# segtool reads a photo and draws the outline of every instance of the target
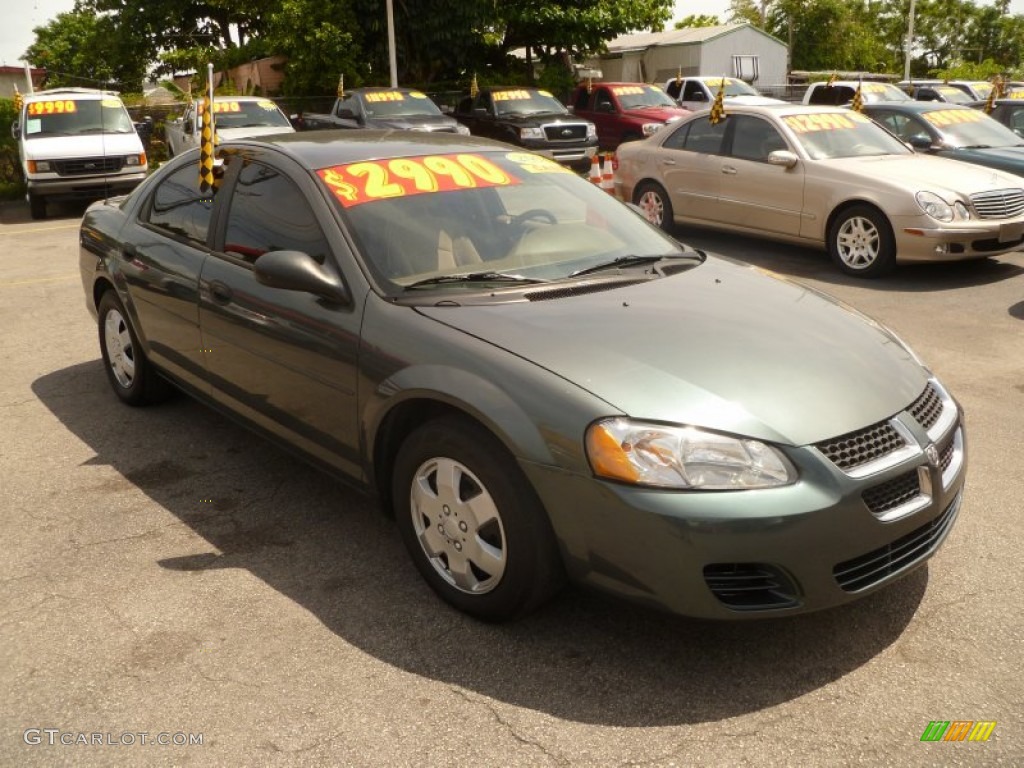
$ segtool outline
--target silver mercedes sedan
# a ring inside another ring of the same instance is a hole
[[[650,221],[670,230],[673,223],[686,223],[826,248],[840,270],[856,276],[875,277],[891,271],[898,262],[959,260],[994,256],[1018,249],[1024,242],[1024,180],[1017,176],[944,158],[919,155],[861,113],[842,108],[787,105],[729,105],[725,118],[712,124],[709,111],[700,112],[641,141],[619,147],[616,192],[622,199],[639,204]]]

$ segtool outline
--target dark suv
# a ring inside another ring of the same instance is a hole
[[[454,117],[475,135],[484,136],[520,146],[581,171],[588,169],[599,145],[595,125],[588,120],[575,117],[549,92],[534,88],[515,86],[494,86],[482,88],[476,96],[466,96],[459,101]]]

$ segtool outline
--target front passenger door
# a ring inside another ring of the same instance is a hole
[[[344,279],[336,257],[352,260],[315,183],[300,171],[290,176],[275,162],[257,160],[250,156],[235,160],[242,165],[227,186],[231,195],[217,248],[210,255],[201,275],[199,316],[214,398],[265,430],[347,474],[359,477],[362,471],[356,416],[356,383],[361,296],[344,306],[306,292],[267,287],[256,281],[252,265],[264,252],[282,250],[302,251]]]

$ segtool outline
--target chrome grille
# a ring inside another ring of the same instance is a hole
[[[56,160],[52,162],[59,176],[85,175],[120,172],[123,164],[123,158],[118,156],[79,158],[67,160]]]
[[[856,592],[880,583],[890,576],[929,555],[940,543],[952,525],[959,508],[959,494],[940,515],[912,532],[884,546],[853,559],[837,564],[833,569],[833,574],[839,586],[846,592]]]
[[[1015,217],[1024,213],[1024,189],[1003,189],[977,193],[969,197],[980,218],[985,219],[998,219]]]
[[[903,438],[887,420],[873,426],[816,444],[817,448],[840,469],[849,470],[886,456],[907,445]]]
[[[587,126],[584,124],[549,124],[544,126],[545,135],[548,140],[561,141],[575,141],[585,139],[587,134]]]
[[[953,459],[955,450],[955,444],[954,437],[952,434],[946,442],[945,446],[939,449],[940,455],[940,463],[941,472],[944,474],[949,467]]]
[[[862,494],[862,498],[872,513],[876,515],[881,515],[917,497],[920,493],[920,483],[916,469],[866,490]]]
[[[793,607],[799,604],[796,595],[796,588],[791,579],[778,569],[770,565],[757,563],[718,563],[705,566],[703,570],[706,584],[713,594],[725,605],[736,610],[766,610]]]
[[[926,430],[930,429],[936,422],[941,415],[943,408],[943,403],[938,393],[933,386],[929,383],[922,394],[908,409],[910,413],[921,426]]]

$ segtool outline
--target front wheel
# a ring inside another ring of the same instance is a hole
[[[492,434],[469,419],[448,417],[425,423],[408,437],[398,452],[392,482],[395,515],[404,543],[421,575],[441,598],[460,610],[485,621],[501,621],[520,617],[539,607],[562,585],[563,573],[557,546],[545,511],[512,456]]]
[[[158,375],[146,357],[130,324],[124,308],[113,289],[104,292],[98,306],[98,320],[100,349],[107,375],[114,392],[123,402],[134,406],[151,404],[164,400],[174,392],[169,383]]]
[[[28,199],[31,217],[35,220],[41,220],[46,218],[47,213],[47,209],[45,197],[30,193],[29,192]]]
[[[842,272],[853,276],[869,278],[879,277],[892,271],[896,264],[896,246],[891,226],[885,216],[875,208],[864,205],[855,205],[838,214],[829,231],[828,252]]]
[[[639,184],[634,193],[633,202],[640,207],[648,221],[658,226],[665,231],[671,233],[673,225],[673,210],[671,202],[663,187],[655,182],[646,181]]]

